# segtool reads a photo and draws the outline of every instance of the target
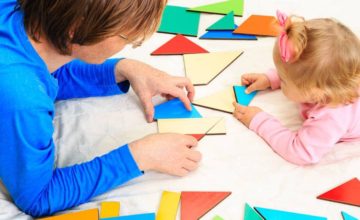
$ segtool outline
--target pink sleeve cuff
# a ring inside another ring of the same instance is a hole
[[[280,87],[280,79],[279,77],[276,69],[269,69],[266,74],[266,75],[268,78],[270,82],[271,88],[271,89],[276,90],[274,89],[279,89]]]

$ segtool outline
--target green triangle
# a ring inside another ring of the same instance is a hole
[[[263,220],[263,218],[252,208],[246,203],[245,205],[244,220]]]
[[[207,30],[234,30],[235,23],[234,20],[234,12],[232,11],[225,16],[216,22],[206,29]]]
[[[244,0],[227,0],[227,1],[215,3],[207,5],[204,5],[188,9],[188,11],[194,11],[208,13],[223,14],[227,14],[233,11],[235,16],[242,16],[243,14],[243,12]]]

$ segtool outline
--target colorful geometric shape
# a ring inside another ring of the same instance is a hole
[[[245,206],[244,214],[244,218],[242,219],[247,220],[264,220],[255,210],[246,203]]]
[[[162,193],[162,197],[161,199],[159,208],[156,216],[156,220],[175,220],[176,218],[177,211],[181,195],[181,193],[165,191]]]
[[[278,210],[271,209],[258,207],[253,207],[255,208],[257,212],[259,212],[262,217],[267,220],[312,220],[327,220],[327,218],[325,217],[311,215],[296,213]]]
[[[231,192],[182,192],[181,195],[181,220],[197,220],[217,205],[231,194]]]
[[[123,216],[115,217],[111,218],[101,219],[102,220],[155,220],[155,213],[145,213],[143,214],[139,214]],[[76,220],[80,220],[80,219],[78,219]],[[84,220],[82,218],[81,220]]]
[[[248,106],[257,93],[257,91],[254,91],[249,94],[245,93],[246,87],[244,86],[235,86],[237,85],[233,86],[234,91],[237,103],[242,104],[240,105]]]
[[[229,86],[229,87],[205,97],[198,99],[193,101],[193,104],[199,106],[228,113],[233,113],[235,109],[232,103],[236,101],[235,95],[234,93],[233,86]]]
[[[206,29],[207,31],[212,30],[234,30],[235,23],[234,20],[234,12],[232,11],[214,23]]]
[[[173,38],[151,53],[151,55],[176,55],[189,54],[204,53],[208,53],[208,51],[203,48],[199,46],[182,35],[178,34]]]
[[[347,213],[343,211],[342,210],[341,214],[343,218],[343,220],[358,220],[358,218],[354,218],[356,217],[350,215]]]
[[[156,106],[155,107],[155,111],[154,118],[155,120],[159,119],[180,118],[199,118],[203,117],[201,115],[193,105],[192,104],[192,109],[191,111],[187,110],[182,102],[177,98],[173,99],[163,103]]]
[[[209,83],[224,70],[241,55],[244,51],[233,51],[229,52],[219,52],[199,54],[187,54],[183,55],[184,59],[186,75],[191,81],[195,85],[205,85]]]
[[[277,20],[274,16],[252,15],[251,15],[248,19],[243,22],[237,29],[235,29],[234,33],[239,34],[246,34],[262,36],[278,36],[280,32],[280,28],[279,24]]]
[[[97,208],[95,209],[85,210],[76,212],[68,213],[60,215],[50,217],[39,219],[40,220],[77,220],[81,219],[92,220],[98,220],[99,218],[99,213]]]
[[[205,134],[187,134],[193,137],[198,141],[199,141],[204,137],[207,135]]]
[[[257,37],[254,35],[241,34],[237,34],[233,33],[233,30],[212,30],[214,31],[209,31],[202,35],[199,39],[205,39],[224,40],[257,40]],[[235,25],[234,27],[236,28],[237,26]]]
[[[199,23],[200,17],[200,13],[195,12],[187,11],[187,8],[184,7],[167,5],[164,11],[162,16],[162,20],[158,30],[158,32],[166,33],[181,34],[191,36],[197,36],[198,32]]]
[[[360,206],[360,181],[356,178],[354,178],[350,180],[326,192],[318,196],[317,198],[320,199],[336,202],[353,205],[358,206]]]
[[[198,6],[193,8],[187,9],[190,11],[194,11],[206,13],[223,14],[227,14],[233,11],[235,16],[242,16],[243,14],[244,1],[242,0],[226,0],[228,1],[220,2],[206,5]]]
[[[118,202],[111,202],[107,201],[105,202],[101,202],[100,214],[100,218],[107,218],[114,217],[118,217],[120,212],[120,203]]]
[[[223,218],[217,215],[211,220],[225,220]]]

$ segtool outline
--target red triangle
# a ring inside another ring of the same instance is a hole
[[[181,195],[181,220],[197,220],[217,205],[231,194],[231,192],[182,192]]]
[[[199,141],[206,135],[204,134],[187,134],[194,137],[194,139],[195,137],[197,141]]]
[[[318,196],[317,198],[320,199],[332,201],[342,203],[353,205],[360,206],[360,182],[357,178],[353,178],[347,182],[338,186],[323,194]]]
[[[203,48],[199,46],[182,35],[178,34],[180,35],[177,35],[166,43],[150,54],[153,55],[174,55],[189,54],[204,53],[208,53],[208,51]]]

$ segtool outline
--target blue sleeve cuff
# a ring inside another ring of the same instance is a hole
[[[126,169],[128,174],[131,179],[139,176],[143,175],[143,173],[139,168],[130,151],[128,144],[125,145],[117,149],[120,161],[123,161],[125,166],[124,168]]]
[[[115,67],[117,63],[124,59],[125,58],[118,58],[116,59],[109,59],[105,61],[104,65],[106,65],[108,69],[109,68],[111,69],[106,72],[115,73]],[[127,80],[117,83],[117,85],[120,91],[120,93],[127,93],[129,90],[130,86],[130,82]],[[109,84],[116,82],[115,75],[116,74],[109,74],[108,76]]]

